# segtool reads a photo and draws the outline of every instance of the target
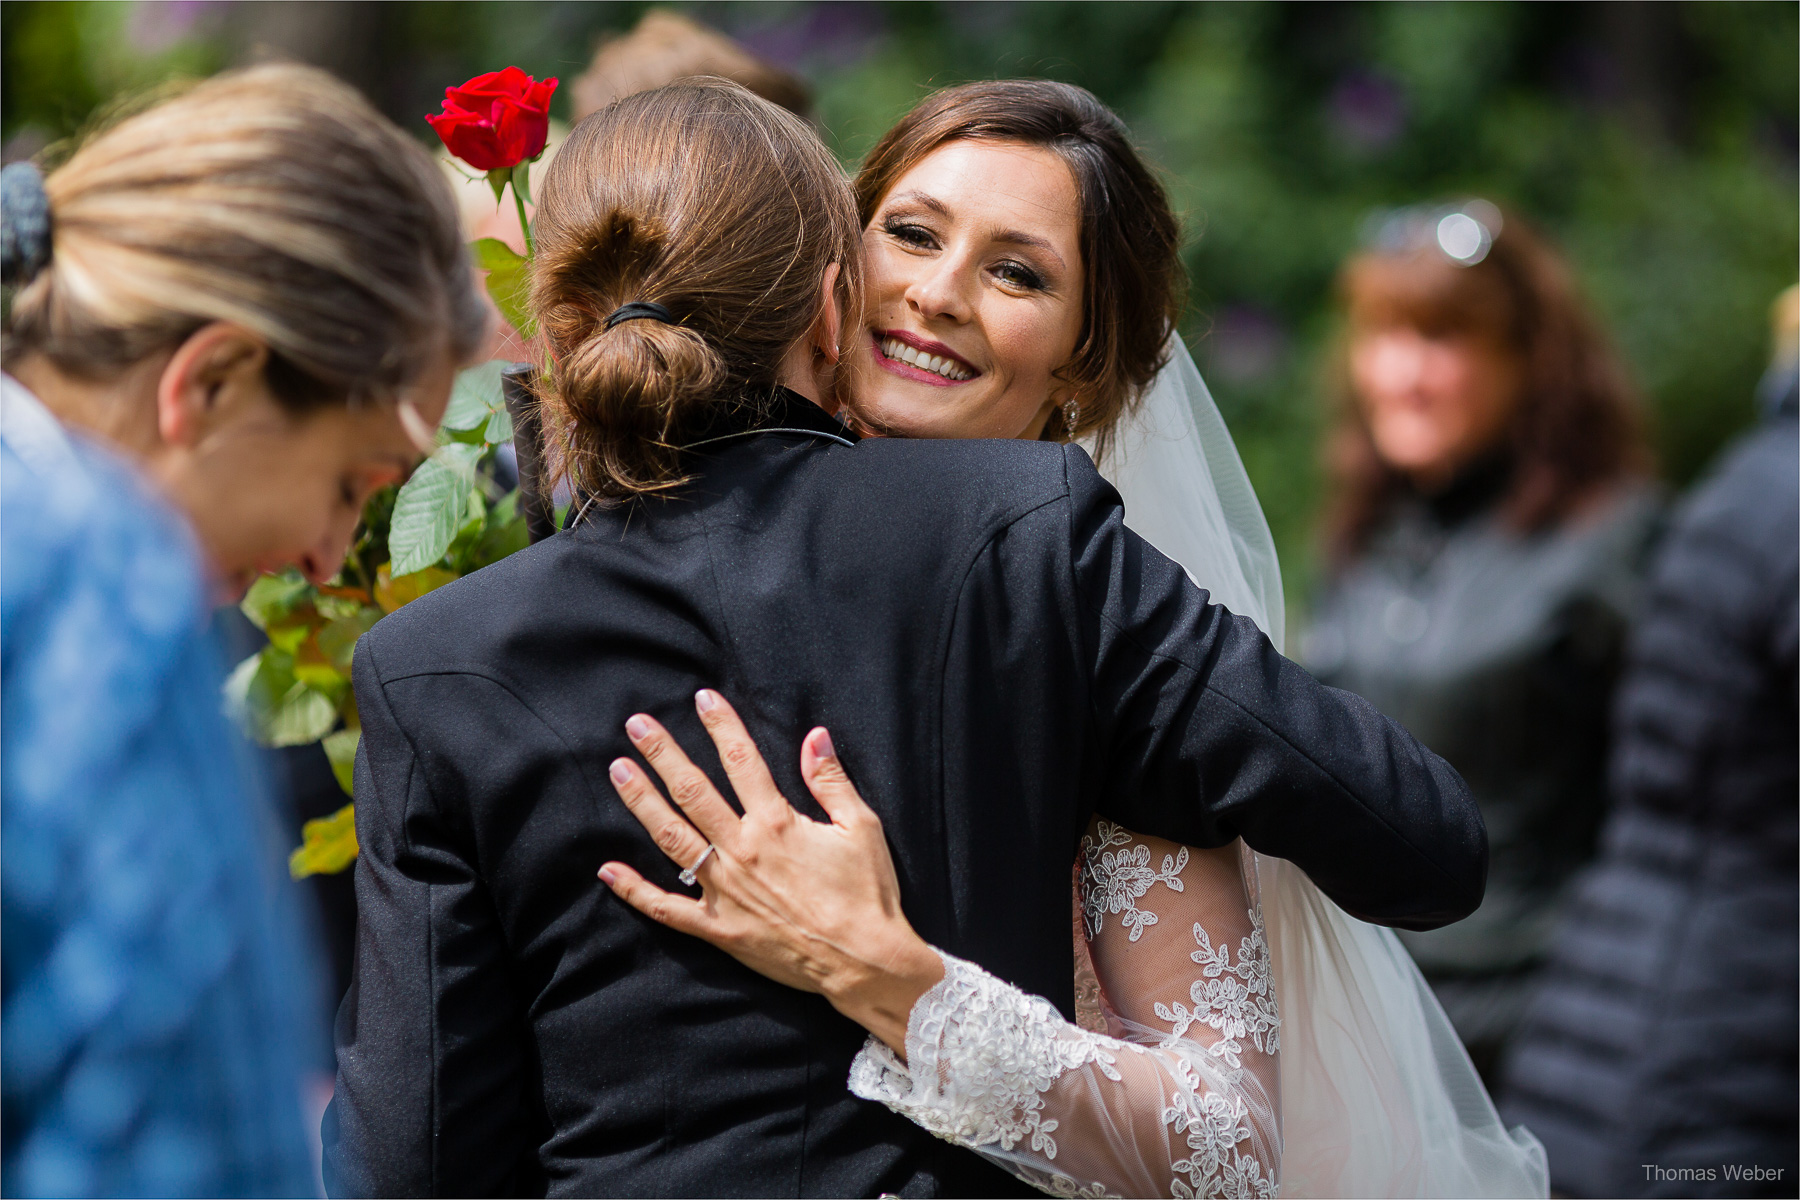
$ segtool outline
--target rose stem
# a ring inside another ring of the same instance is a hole
[[[535,244],[520,191],[516,183],[509,183],[517,208],[526,247],[526,258],[535,258]]]

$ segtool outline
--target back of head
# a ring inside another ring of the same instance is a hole
[[[561,455],[561,468],[581,490],[607,499],[665,490],[684,482],[681,448],[726,409],[756,403],[770,395],[787,352],[804,338],[819,314],[821,278],[832,264],[841,264],[838,293],[848,303],[860,296],[860,232],[848,183],[827,149],[798,117],[734,84],[718,80],[687,82],[628,97],[587,118],[572,131],[549,171],[534,224],[538,238],[532,302],[551,360],[548,426]],[[660,305],[670,319],[608,319],[631,303]]]
[[[1014,141],[1050,149],[1066,163],[1075,179],[1081,208],[1081,251],[1085,267],[1084,326],[1072,360],[1058,373],[1079,395],[1079,416],[1073,429],[1059,430],[1070,438],[1094,435],[1103,451],[1114,425],[1167,361],[1166,347],[1185,302],[1185,274],[1180,258],[1180,228],[1161,183],[1136,149],[1120,119],[1090,92],[1075,85],[1043,80],[1016,79],[971,83],[945,88],[925,98],[882,137],[866,158],[855,182],[859,212],[865,224],[901,177],[938,147],[956,140]]]
[[[801,80],[752,54],[732,39],[681,14],[665,9],[650,9],[629,34],[609,38],[598,47],[588,68],[571,84],[574,118],[578,121],[625,96],[663,86],[689,77],[712,76],[728,79],[801,116],[807,116],[812,102],[809,90]]]
[[[263,338],[271,349],[268,377],[277,400],[299,412],[324,404],[390,398],[446,355],[464,358],[478,346],[486,326],[452,197],[427,152],[343,83],[310,67],[271,65],[220,75],[95,135],[45,181],[52,241],[47,263],[20,286],[10,311],[7,354],[40,354],[69,374],[99,379],[180,343],[206,323],[234,322]]]

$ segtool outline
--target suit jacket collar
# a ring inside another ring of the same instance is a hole
[[[684,445],[683,449],[694,450],[763,433],[785,433],[805,435],[848,446],[854,445],[860,438],[847,425],[828,414],[816,403],[785,387],[778,386],[762,396],[718,407],[712,419],[695,438]]]

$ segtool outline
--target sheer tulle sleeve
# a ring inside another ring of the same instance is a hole
[[[936,1135],[977,1151],[1046,1193],[1070,1196],[1274,1196],[1281,1151],[1277,1067],[1279,1019],[1251,865],[1237,848],[1197,852],[1098,821],[1084,840],[1078,883],[1078,975],[1090,965],[1098,986],[1085,989],[1093,1019],[1071,1024],[1050,1004],[945,953],[946,978],[917,1001],[909,1019],[905,1061],[872,1037],[853,1065],[849,1086],[857,1095],[884,1103]]]

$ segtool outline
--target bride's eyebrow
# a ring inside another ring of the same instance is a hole
[[[990,234],[990,240],[1002,244],[1019,245],[1038,249],[1052,258],[1058,267],[1066,270],[1066,263],[1050,242],[1042,237],[1016,230],[1002,229]]]
[[[953,215],[949,207],[939,199],[927,193],[916,190],[912,190],[892,195],[888,205],[914,204],[924,208],[945,219],[951,219]]]

